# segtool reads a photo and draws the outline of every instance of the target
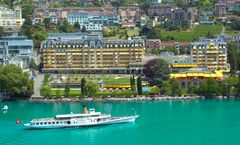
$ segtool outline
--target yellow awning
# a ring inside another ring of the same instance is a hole
[[[210,77],[216,77],[216,74],[210,74]]]
[[[191,73],[187,73],[187,76],[192,77],[194,75]]]
[[[204,77],[210,77],[210,74],[205,74]]]

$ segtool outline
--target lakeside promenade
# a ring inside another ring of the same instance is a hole
[[[150,96],[152,97],[146,96],[135,96],[137,97],[125,98],[116,98],[112,97],[106,98],[38,98],[30,98],[29,101],[34,102],[133,102],[150,101],[159,101],[176,100],[191,100],[200,99],[204,99],[204,97],[198,96],[191,96],[179,97],[163,96],[165,97],[157,96]]]

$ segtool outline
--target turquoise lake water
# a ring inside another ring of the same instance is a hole
[[[155,102],[137,102],[115,103],[41,103],[19,102],[4,102],[0,103],[0,106],[8,105],[9,109],[7,113],[0,112],[0,144],[9,145],[79,145],[240,145],[240,100],[227,100],[223,101],[217,100],[199,100],[195,101],[177,101]],[[80,113],[84,104],[90,108],[93,107],[105,114],[110,112],[113,115],[132,115],[135,110],[140,116],[135,123],[122,124],[105,126],[101,126],[90,128],[73,128],[63,129],[41,130],[25,130],[23,124],[29,121],[33,118],[47,117],[51,117],[57,114],[69,113],[71,112]],[[15,124],[16,119],[21,119],[21,124]]]

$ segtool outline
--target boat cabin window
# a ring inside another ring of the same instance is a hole
[[[69,121],[67,121],[67,124],[71,124],[71,122]]]
[[[36,123],[37,126],[39,123]]]
[[[47,122],[44,122],[44,124],[47,124]]]
[[[55,122],[52,122],[52,124],[55,124]]]
[[[40,124],[42,125],[44,123],[41,122]]]
[[[48,124],[51,124],[51,122],[48,122]]]
[[[56,122],[56,124],[59,124],[59,122]]]

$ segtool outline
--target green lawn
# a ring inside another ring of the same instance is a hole
[[[137,92],[135,92],[128,90],[122,91],[118,90],[120,91],[99,91],[97,94],[97,96],[101,96],[105,97],[109,96],[118,97],[126,96],[137,95]],[[64,96],[64,89],[59,90],[55,89],[53,90],[52,88],[51,92],[51,96]],[[71,89],[73,90],[70,89],[69,96],[72,97],[81,96],[81,92],[79,88],[79,90],[75,90]]]
[[[231,35],[235,35],[239,34],[239,31],[235,30],[225,30],[225,34]]]
[[[125,84],[130,83],[130,77],[108,77],[102,76],[97,78],[89,77],[85,77],[86,80],[103,81],[101,82],[114,84],[118,83],[121,84]],[[73,76],[75,77],[70,77],[70,82],[80,82],[81,80],[81,76]],[[137,79],[137,77],[134,78]]]
[[[218,25],[208,26],[200,25],[202,26],[197,26],[191,29],[187,32],[182,32],[184,31],[179,32],[175,31],[167,31],[162,33],[163,37],[165,37],[169,36],[175,38],[175,40],[180,42],[187,41],[191,41],[199,39],[199,37],[205,37],[209,31],[211,31],[216,35],[220,34],[222,30],[223,26]]]
[[[64,89],[59,90],[55,89],[53,90],[52,88],[51,92],[51,96],[64,96]],[[81,92],[80,90],[70,90],[69,95],[70,97],[79,96],[80,96]]]
[[[134,37],[139,36],[139,29],[126,29],[127,31],[129,37]],[[108,37],[104,37],[104,39],[111,40],[127,39],[124,37],[126,36],[122,36],[120,39],[120,35],[122,34],[119,34],[125,30],[125,29],[123,29],[121,30],[120,28],[120,33],[115,35],[115,36]]]
[[[128,77],[102,77],[98,79],[101,80],[105,83],[109,83],[118,84],[116,83],[121,84],[125,84],[130,83],[130,78]]]

